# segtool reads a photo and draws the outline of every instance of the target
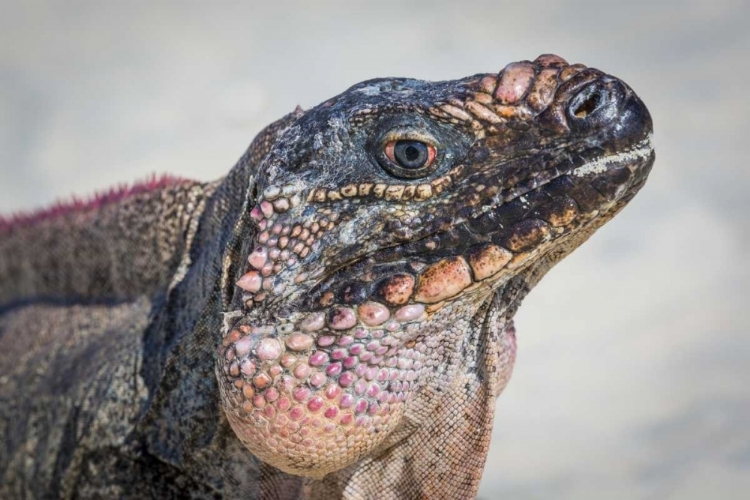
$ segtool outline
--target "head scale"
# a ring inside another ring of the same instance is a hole
[[[654,159],[650,138],[652,125],[646,108],[625,83],[599,71],[549,55],[509,65],[497,75],[483,74],[455,81],[433,83],[406,79],[384,79],[365,82],[302,114],[280,137],[260,164],[255,181],[259,195],[250,213],[258,228],[246,247],[247,262],[242,266],[218,357],[217,374],[227,417],[238,436],[254,454],[284,471],[315,477],[343,468],[379,448],[404,418],[419,419],[427,410],[423,391],[440,386],[459,363],[469,319],[514,276],[525,274],[531,287],[547,270],[620,210],[644,183]]]

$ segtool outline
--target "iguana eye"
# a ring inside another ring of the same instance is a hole
[[[383,151],[388,161],[383,163],[383,167],[391,174],[397,177],[408,178],[417,178],[424,177],[433,171],[431,167],[436,157],[436,148],[432,145],[418,140],[408,139],[396,140],[386,143]]]
[[[390,160],[404,168],[411,169],[418,169],[423,167],[434,158],[434,146],[432,153],[432,159],[429,158],[430,154],[430,146],[422,142],[413,140],[399,140],[388,144],[386,148],[386,154]]]

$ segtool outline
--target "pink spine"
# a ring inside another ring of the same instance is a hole
[[[132,185],[121,185],[113,187],[83,199],[73,196],[69,200],[56,202],[51,206],[42,209],[26,212],[18,212],[8,217],[0,215],[0,233],[7,233],[19,228],[32,226],[41,222],[73,213],[85,212],[99,209],[104,206],[138,194],[165,188],[190,181],[186,179],[165,174],[159,175],[153,174],[145,180],[137,182]]]

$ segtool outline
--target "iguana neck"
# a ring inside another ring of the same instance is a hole
[[[127,300],[143,295],[152,295],[168,289],[185,271],[188,247],[207,195],[206,185],[197,182],[165,178],[157,181],[115,191],[98,197],[87,203],[73,203],[27,217],[15,218],[0,225],[0,307],[31,300],[78,302],[95,302]]]

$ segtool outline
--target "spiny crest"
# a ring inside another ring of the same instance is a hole
[[[167,174],[153,174],[143,180],[136,182],[131,185],[121,184],[82,198],[75,195],[64,201],[58,201],[45,208],[29,211],[17,212],[8,216],[0,216],[0,233],[10,233],[20,228],[32,226],[48,220],[76,213],[86,212],[99,209],[106,205],[140,194],[180,184],[190,180]]]

